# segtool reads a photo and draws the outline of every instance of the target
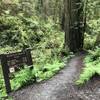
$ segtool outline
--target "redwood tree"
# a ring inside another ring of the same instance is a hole
[[[83,9],[83,5],[82,0],[64,0],[65,14],[65,46],[68,46],[71,51],[76,52],[82,49],[83,47],[84,32],[84,22]]]

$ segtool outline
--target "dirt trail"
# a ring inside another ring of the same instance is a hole
[[[100,84],[94,87],[93,91],[91,88],[92,86],[92,89],[95,83],[94,82],[96,81],[92,81],[91,85],[88,85],[88,84],[82,88],[80,88],[76,86],[75,85],[75,81],[78,77],[81,69],[83,65],[82,61],[83,63],[84,56],[82,55],[78,56],[77,56],[71,59],[70,61],[63,70],[62,70],[55,76],[49,80],[41,83],[32,85],[27,87],[23,89],[18,91],[11,94],[12,95],[14,100],[100,100]],[[97,83],[100,82],[100,78],[95,79],[99,82],[95,82]]]

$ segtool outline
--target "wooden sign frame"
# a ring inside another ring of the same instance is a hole
[[[31,53],[31,50],[29,49],[25,49],[27,50],[23,50],[22,52],[13,53],[9,54],[2,54],[1,57],[1,62],[3,73],[5,85],[7,94],[9,94],[12,90],[11,91],[10,77],[9,78],[10,70],[8,69],[13,68],[20,67],[20,65],[24,65],[25,64],[29,66],[33,65]]]

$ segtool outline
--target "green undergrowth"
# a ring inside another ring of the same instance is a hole
[[[86,31],[84,37],[85,37],[84,42],[84,48],[89,50],[90,48],[92,50],[94,47],[99,45],[100,43],[100,18],[92,20],[88,20],[87,22],[87,26]]]
[[[89,53],[86,57],[84,61],[85,65],[85,69],[84,67],[83,70],[79,78],[80,79],[76,81],[77,86],[78,85],[81,85],[86,83],[88,81],[96,74],[100,75],[100,47],[95,47],[97,48],[93,50],[89,50]]]
[[[79,80],[76,81],[77,86],[78,85],[82,85],[89,81],[91,78],[95,76],[95,74],[96,74],[100,75],[100,18],[98,18],[96,19],[95,17],[89,20],[87,20],[87,25],[85,34],[84,38],[85,36],[84,43],[84,49],[88,50],[89,52],[88,56],[87,54],[84,60],[84,67],[79,77]]]
[[[40,82],[44,80],[46,80],[50,78],[54,75],[61,69],[64,67],[64,63],[63,58],[70,58],[69,54],[70,53],[63,49],[64,39],[64,33],[60,31],[59,25],[55,24],[52,20],[48,19],[47,21],[42,20],[37,17],[28,18],[21,16],[14,16],[6,15],[8,16],[4,16],[0,17],[0,24],[1,28],[0,35],[0,54],[2,54],[18,52],[25,48],[30,48],[32,49],[31,54],[32,54],[33,66],[34,66],[33,69],[30,70],[30,68],[26,68],[28,66],[26,66],[25,65],[25,69],[21,69],[21,70],[12,74],[11,75],[11,85],[13,90],[17,90],[21,88],[30,84],[32,84],[35,82]],[[7,95],[5,91],[4,81],[3,78],[1,66],[0,67],[0,97],[6,96]]]
[[[14,73],[11,73],[10,78],[12,79],[10,80],[12,89],[14,91],[26,86],[31,85],[29,84],[34,84],[36,81],[36,83],[46,80],[50,79],[52,77],[61,70],[65,66],[64,61],[67,61],[71,56],[72,58],[73,54],[70,54],[69,56],[61,58],[62,57],[55,55],[56,56],[52,56],[52,59],[50,56],[46,56],[46,54],[43,55],[43,52],[40,52],[41,55],[39,57],[35,58],[33,57],[33,63],[34,61],[32,68],[27,67],[29,66],[24,66],[24,69],[21,69],[21,70]],[[5,88],[4,81],[2,74],[2,70],[0,70],[0,96],[3,97],[7,96]],[[7,50],[9,52],[13,52],[8,50]],[[35,56],[33,54],[32,52],[32,56]],[[16,48],[15,50],[17,50]],[[1,69],[1,65],[0,67]],[[6,52],[6,49],[5,50]]]
[[[27,66],[25,66],[26,68],[19,71],[20,72],[16,72],[10,75],[12,76],[11,82],[12,90],[18,90],[18,89],[23,87],[34,83],[35,82],[40,82],[44,80],[46,80],[50,78],[55,74],[61,69],[64,67],[64,63],[57,60],[56,60],[51,63],[53,64],[46,64],[40,68],[38,67],[33,67],[33,69],[27,68]],[[5,87],[4,89],[5,85],[4,87],[4,81],[2,77],[0,80],[0,90],[1,88],[0,92],[3,93],[0,95],[5,96],[6,96]]]

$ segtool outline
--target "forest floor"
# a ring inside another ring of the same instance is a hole
[[[82,70],[83,66],[84,68],[83,60],[85,56],[84,54],[79,54],[81,55],[78,55],[73,58],[68,62],[63,70],[62,70],[56,75],[52,78],[47,81],[45,81],[41,83],[34,83],[33,85],[26,87],[25,88],[15,92],[11,93],[11,96],[13,96],[13,100],[100,100],[100,77],[98,76],[96,76],[93,78],[87,83],[83,86],[79,86],[81,87],[75,85],[75,81],[78,79],[79,75]]]

